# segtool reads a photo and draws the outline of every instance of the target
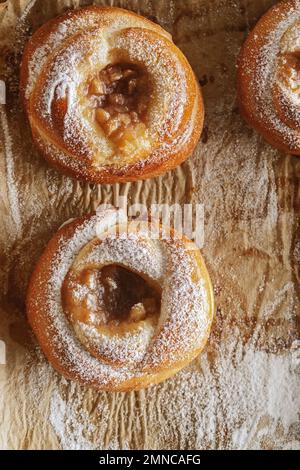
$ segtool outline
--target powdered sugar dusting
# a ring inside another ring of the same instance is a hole
[[[212,316],[208,287],[202,278],[202,273],[198,271],[199,280],[192,281],[193,272],[198,267],[181,240],[157,240],[153,241],[143,237],[143,231],[135,231],[117,236],[108,234],[90,249],[87,243],[96,238],[96,233],[102,233],[101,227],[109,228],[109,223],[115,224],[119,215],[118,211],[109,210],[99,213],[83,222],[82,226],[77,227],[71,239],[62,238],[59,249],[52,261],[51,273],[45,299],[35,298],[36,307],[51,320],[51,326],[47,332],[51,342],[56,347],[55,355],[71,373],[76,373],[82,381],[96,381],[101,385],[115,382],[119,384],[132,377],[137,377],[151,370],[151,366],[162,367],[167,363],[169,367],[180,362],[185,354],[189,354],[203,345],[211,324]],[[112,263],[120,264],[130,269],[144,274],[162,283],[162,298],[159,322],[155,330],[145,322],[131,337],[127,335],[115,339],[98,332],[96,328],[83,326],[80,322],[74,326],[73,330],[64,313],[61,301],[62,282],[73,263],[77,270],[81,267],[90,264],[101,267]],[[94,348],[111,353],[109,357],[118,357],[124,366],[120,367],[103,363],[93,356],[93,349],[88,348],[91,343],[95,344]],[[78,262],[76,258],[80,250],[84,250]],[[81,340],[85,347],[80,344]]]
[[[160,434],[160,445],[166,449],[180,447],[183,443],[190,448],[231,449],[267,449],[276,447],[282,449],[298,449],[300,444],[287,438],[297,420],[300,403],[299,395],[296,391],[300,384],[299,377],[299,355],[296,349],[292,356],[285,354],[278,356],[256,351],[250,345],[245,355],[239,346],[236,351],[236,366],[232,362],[230,356],[231,343],[224,343],[216,352],[219,357],[217,368],[213,372],[210,368],[208,355],[204,353],[194,365],[177,374],[170,388],[163,384],[159,386],[158,397],[164,396],[168,403],[168,407],[164,408],[163,403],[155,398],[151,389],[138,399],[153,409],[147,421],[146,428]],[[64,449],[97,448],[94,436],[98,434],[89,418],[82,413],[77,417],[73,413],[82,406],[82,400],[75,392],[73,401],[65,402],[56,390],[51,396],[51,421]],[[128,435],[120,435],[119,423],[116,428],[106,434],[104,448],[128,449]],[[94,412],[102,416],[106,409],[105,400],[101,400]],[[147,438],[147,431],[143,437],[145,449],[151,447],[151,442]],[[243,392],[235,385],[238,381],[246,384]],[[85,436],[78,439],[82,428],[85,430]],[[266,366],[269,372],[268,377],[264,376]],[[219,421],[220,414],[225,414],[225,418]],[[135,442],[129,448],[133,448],[139,443]],[[203,374],[198,373],[198,368],[202,370]],[[122,402],[121,410],[126,409]],[[183,439],[181,443],[179,436]]]
[[[113,361],[126,362],[127,365],[134,366],[142,361],[153,337],[155,333],[155,329],[150,325],[146,324],[139,328],[137,331],[124,334],[122,336],[118,335],[108,335],[103,333],[92,326],[86,324],[81,322],[74,323],[74,331],[83,344],[86,344],[88,350],[92,345],[99,355],[103,355],[110,358]]]
[[[14,169],[14,158],[12,152],[12,142],[7,120],[7,118],[0,104],[0,111],[1,125],[3,130],[6,150],[6,161],[7,183],[8,191],[10,207],[12,216],[16,227],[16,231],[19,232],[21,229],[22,220],[21,222],[21,215],[18,192],[15,180]]]
[[[291,156],[284,157],[261,140],[256,132],[246,127],[236,109],[235,82],[235,62],[245,34],[275,0],[231,1],[218,0],[176,1],[129,0],[121,4],[156,20],[173,32],[174,39],[187,56],[203,86],[206,109],[205,135],[193,158],[175,171],[142,183],[110,186],[79,184],[45,167],[36,155],[28,156],[28,149],[33,149],[30,134],[24,134],[24,122],[16,92],[8,91],[14,106],[8,122],[13,142],[21,134],[24,146],[14,157],[20,163],[15,167],[19,197],[24,201],[22,238],[9,252],[8,261],[1,265],[3,277],[9,286],[9,294],[1,304],[1,339],[5,339],[9,356],[8,366],[0,366],[1,396],[5,410],[1,410],[0,447],[12,449],[207,449],[282,449],[299,449],[299,372],[298,368],[299,344],[294,326],[299,307],[299,279],[300,249],[299,236],[298,159]],[[33,338],[29,344],[21,339],[29,330],[22,307],[28,278],[44,246],[64,220],[88,212],[103,202],[114,203],[120,195],[128,196],[128,202],[161,203],[201,202],[205,210],[205,232],[204,255],[214,282],[218,308],[213,330],[207,347],[193,365],[165,382],[141,392],[123,393],[97,392],[65,379],[55,372],[38,349]],[[43,23],[71,3],[53,0],[46,10],[43,0],[32,0],[23,18],[17,18],[21,3],[17,0],[11,0],[10,16],[0,25],[6,40],[17,22],[23,43],[29,36],[28,27]],[[1,246],[5,246],[14,235],[13,231],[0,233]],[[19,327],[19,343],[12,339],[12,328],[17,320]],[[15,50],[16,42],[10,38],[9,51]],[[17,67],[11,75],[16,83]],[[8,214],[1,212],[4,221]]]
[[[186,139],[178,141],[181,131],[186,132],[195,116],[195,111],[198,107],[196,83],[193,83],[193,76],[185,59],[177,54],[168,34],[153,24],[145,22],[140,18],[125,14],[118,10],[110,11],[87,8],[75,13],[71,13],[62,19],[60,24],[44,26],[41,35],[41,44],[30,53],[27,74],[25,81],[25,95],[29,109],[34,109],[34,113],[29,113],[31,124],[35,131],[36,138],[53,145],[60,150],[50,157],[56,156],[61,162],[70,156],[84,172],[84,166],[99,172],[104,168],[123,168],[127,164],[149,163],[162,157],[156,153],[167,140],[168,146],[174,139],[174,147]],[[120,62],[136,64],[146,70],[151,86],[149,105],[144,123],[147,131],[147,150],[142,156],[139,152],[123,153],[121,146],[116,145],[97,123],[88,98],[89,81],[110,64],[117,64]],[[54,112],[60,99],[66,102],[66,110],[62,119]],[[185,114],[189,113],[191,108],[191,117],[186,124]],[[48,147],[44,144],[43,149],[47,151]]]
[[[279,134],[286,144],[294,148],[299,148],[300,144],[300,136],[298,130],[300,124],[298,108],[298,92],[286,84],[286,77],[283,79],[279,71],[280,63],[284,68],[286,65],[286,60],[283,54],[290,54],[294,52],[292,47],[297,47],[292,38],[295,34],[299,35],[300,2],[296,1],[291,3],[291,6],[288,12],[284,14],[275,29],[269,34],[266,44],[262,47],[258,46],[256,65],[255,87],[257,88],[258,92],[255,98],[256,106],[262,122],[269,122],[271,127]],[[274,102],[274,86],[278,86],[281,94],[279,98],[282,108],[281,112],[287,116],[293,114],[296,128],[286,122],[279,113],[277,107],[279,105]]]

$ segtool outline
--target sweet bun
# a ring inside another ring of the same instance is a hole
[[[151,238],[152,225],[147,222],[132,221],[125,223],[116,209],[109,209],[67,223],[54,235],[37,264],[30,282],[27,298],[27,311],[29,322],[45,354],[54,367],[66,377],[97,389],[113,391],[139,389],[159,382],[172,375],[195,358],[202,350],[208,338],[213,316],[213,296],[211,282],[199,250],[188,238],[181,238],[171,229],[160,226],[160,237]]]
[[[158,25],[130,11],[118,8],[89,6],[78,10],[74,10],[49,21],[35,32],[25,48],[21,68],[21,92],[31,128],[34,141],[46,159],[59,170],[78,179],[96,183],[108,183],[140,180],[158,175],[177,166],[191,154],[196,145],[202,130],[204,110],[203,103],[197,80],[185,56],[173,43],[170,35]]]
[[[262,17],[249,35],[241,51],[238,62],[238,95],[241,112],[250,125],[259,131],[271,145],[286,152],[300,155],[300,15],[300,2],[296,0],[280,1]]]

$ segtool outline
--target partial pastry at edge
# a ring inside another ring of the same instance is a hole
[[[193,151],[199,139],[203,125],[204,107],[197,80],[187,60],[179,49],[173,43],[170,35],[158,25],[132,12],[117,8],[92,6],[69,12],[48,22],[36,31],[29,41],[23,55],[20,87],[35,143],[47,160],[59,170],[79,179],[97,183],[107,183],[138,180],[155,176],[175,167],[187,158]]]
[[[241,112],[250,125],[259,131],[271,145],[279,149],[289,153],[300,155],[300,5],[299,0],[289,0],[280,2],[273,7],[262,17],[249,35],[241,51],[238,62],[238,95]]]
[[[213,315],[213,294],[209,276],[199,250],[189,239],[179,238],[173,230],[161,226],[162,237],[158,238],[149,237],[149,223],[131,221],[127,226],[117,210],[110,209],[64,224],[52,239],[38,262],[30,282],[27,298],[27,312],[29,321],[47,358],[58,371],[66,377],[95,388],[110,391],[139,389],[159,382],[171,376],[195,358],[202,350],[209,336]]]

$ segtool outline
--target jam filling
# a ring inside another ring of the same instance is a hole
[[[115,64],[109,65],[99,72],[96,77],[89,81],[88,88],[88,94],[92,109],[93,109],[96,122],[100,126],[104,133],[118,148],[122,152],[126,153],[135,152],[139,146],[138,140],[147,139],[146,116],[151,92],[149,82],[145,71],[133,64]]]

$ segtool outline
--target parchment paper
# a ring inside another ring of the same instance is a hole
[[[0,107],[0,265],[0,339],[6,343],[6,365],[0,365],[0,448],[7,449],[169,449],[299,448],[299,337],[296,320],[299,315],[299,272],[300,250],[299,220],[300,204],[300,158],[282,154],[270,147],[257,133],[246,126],[239,114],[236,102],[235,67],[238,51],[249,29],[274,0],[134,0],[95,2],[129,8],[156,21],[172,33],[175,42],[187,56],[203,87],[206,110],[205,128],[202,139],[192,157],[179,168],[158,178],[133,184],[97,185],[83,184],[61,175],[46,164],[33,146],[28,125],[18,97],[18,74],[21,51],[30,33],[47,20],[66,9],[90,3],[86,1],[64,0],[8,0],[0,9],[0,78],[6,81],[8,102]],[[49,366],[30,331],[26,319],[24,301],[29,276],[46,243],[66,219],[88,212],[104,201],[116,203],[120,195],[127,195],[130,202],[203,203],[205,210],[205,239],[203,253],[214,284],[217,308],[212,335],[204,353],[187,368],[168,381],[145,391],[126,393],[99,393],[64,380]]]

